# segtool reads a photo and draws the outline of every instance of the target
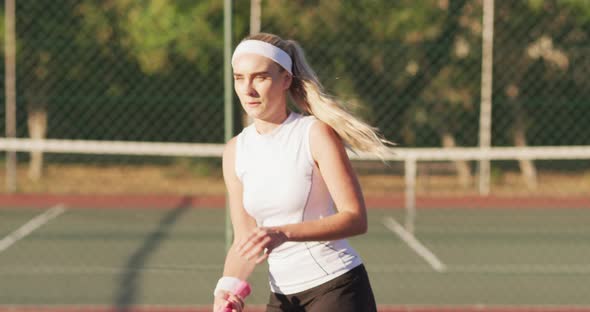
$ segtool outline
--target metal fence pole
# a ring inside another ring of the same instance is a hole
[[[261,0],[251,0],[250,5],[250,35],[258,34],[261,30]],[[243,119],[242,117],[243,123],[243,127],[247,127],[249,125],[253,123],[253,118],[249,117],[244,111]]]
[[[234,131],[233,126],[233,104],[232,71],[231,64],[232,42],[232,0],[224,0],[224,110],[225,142],[229,141],[233,136]],[[226,205],[225,228],[225,241],[226,250],[228,250],[231,245],[232,239],[232,231],[230,213],[229,200],[226,193]]]
[[[5,129],[5,134],[7,138],[16,138],[16,52],[15,48],[16,44],[15,40],[15,0],[6,0],[5,3],[5,88],[5,96],[6,100],[5,107],[6,112],[5,119],[6,124]],[[6,183],[7,191],[11,193],[16,192],[17,174],[16,170],[17,158],[16,151],[7,151],[6,170]]]
[[[260,32],[261,28],[261,0],[251,0],[250,17],[250,35],[255,34]]]
[[[483,4],[482,53],[482,67],[481,90],[480,124],[479,135],[479,147],[482,149],[488,149],[491,145],[491,129],[492,107],[493,51],[493,42],[494,0],[484,0]],[[480,195],[488,195],[490,191],[490,161],[486,159],[480,159],[479,164],[479,191]]]

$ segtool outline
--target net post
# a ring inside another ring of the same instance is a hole
[[[405,207],[406,211],[405,220],[405,227],[407,231],[413,234],[415,229],[416,207],[416,196],[415,192],[416,180],[416,158],[412,157],[406,158],[404,163],[405,167]]]

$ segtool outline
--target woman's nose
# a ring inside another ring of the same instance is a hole
[[[248,95],[249,96],[253,96],[257,94],[257,93],[252,82],[253,81],[248,81],[244,82],[244,91],[243,89],[244,94]]]

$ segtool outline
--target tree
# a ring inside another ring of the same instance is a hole
[[[527,146],[531,140],[535,145],[554,145],[554,132],[546,130],[557,124],[568,127],[576,117],[574,111],[566,112],[564,108],[572,109],[572,105],[581,94],[587,94],[588,81],[572,81],[576,71],[581,70],[571,65],[581,60],[577,52],[580,46],[586,44],[590,34],[587,27],[590,16],[590,4],[586,1],[539,1],[531,0],[527,2],[497,2],[495,41],[494,81],[495,89],[494,103],[498,105],[499,109],[496,115],[496,120],[511,120],[507,136],[512,138],[512,143],[516,146]],[[532,160],[522,159],[519,162],[524,181],[532,189],[536,188],[536,168]],[[545,130],[543,134],[535,132],[540,123]],[[546,119],[551,115],[551,120]]]
[[[478,69],[467,74],[456,69],[461,65],[478,66],[476,48],[468,47],[469,56],[455,57],[457,44],[472,44],[466,40],[474,36],[468,26],[459,26],[459,18],[465,16],[466,1],[435,2],[391,1],[374,1],[369,5],[356,1],[344,1],[339,6],[326,2],[300,1],[298,2],[273,2],[264,10],[269,13],[270,28],[296,38],[304,43],[321,76],[325,77],[327,87],[340,95],[346,96],[358,111],[382,130],[387,137],[403,145],[442,144],[438,142],[424,142],[414,128],[416,123],[428,126],[440,138],[443,146],[455,146],[454,128],[451,112],[474,111],[472,90],[478,86],[473,79],[461,78],[478,73]],[[456,162],[462,184],[468,184],[470,179],[469,168],[465,162]],[[295,15],[300,18],[287,18]],[[429,114],[432,109],[436,114]],[[469,13],[473,14],[473,7]],[[466,83],[461,85],[457,81]]]

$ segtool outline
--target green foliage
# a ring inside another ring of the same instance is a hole
[[[590,23],[590,1],[584,0],[559,0],[559,4],[566,8],[570,8],[574,15],[576,19],[580,22],[585,24]]]
[[[2,47],[4,47],[5,29],[5,20],[4,7],[3,5],[0,9],[0,44]],[[4,48],[3,48],[2,48],[0,52],[1,55],[4,55]]]
[[[18,80],[19,106],[46,107],[49,112],[49,136],[57,138],[196,142],[223,142],[223,2],[219,0],[145,0],[89,1],[56,0],[49,3],[17,0]],[[388,138],[405,146],[440,146],[442,135],[452,134],[460,145],[476,146],[481,82],[482,10],[481,1],[456,0],[344,1],[276,0],[262,2],[262,30],[297,40],[328,91],[346,100],[352,109],[380,128]],[[516,122],[523,116],[530,143],[540,145],[567,144],[590,144],[590,129],[587,125],[589,85],[590,0],[528,0],[524,1],[496,1],[494,32],[494,145],[512,145]],[[236,42],[248,33],[249,1],[234,1],[233,29]],[[25,114],[21,108],[18,125],[26,125]],[[26,126],[21,126],[18,136],[26,136]]]
[[[540,11],[542,10],[545,3],[545,0],[528,0],[528,4],[532,10],[536,11]]]
[[[208,70],[210,52],[222,45],[222,35],[219,28],[212,22],[218,22],[222,11],[222,3],[218,1],[204,1],[198,2],[158,0],[140,1],[123,0],[112,3],[108,2],[85,2],[80,5],[80,11],[85,21],[83,27],[87,32],[95,34],[97,41],[106,42],[113,39],[113,26],[107,15],[117,16],[116,23],[121,33],[118,39],[132,58],[136,59],[143,71],[147,74],[152,74],[169,70],[171,60],[175,54],[195,64],[202,71]]]

